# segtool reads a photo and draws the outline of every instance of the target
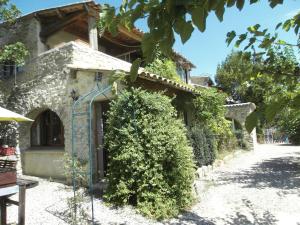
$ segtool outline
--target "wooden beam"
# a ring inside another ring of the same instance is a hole
[[[85,11],[89,14],[87,15],[92,16],[98,18],[99,16],[99,12],[98,11],[94,9],[89,6],[87,6],[89,5],[85,3],[84,5]]]
[[[86,15],[87,14],[83,12],[85,11],[81,11],[76,13],[75,13],[66,17],[65,18],[47,26],[43,26],[42,29],[42,31],[40,33],[41,38],[45,38],[49,36],[57,31],[70,24],[76,21],[76,20],[84,15]]]
[[[141,42],[142,38],[142,37],[136,34],[131,31],[127,30],[125,27],[119,26],[118,29],[120,33],[122,33],[127,36],[139,42]]]
[[[89,39],[90,47],[95,50],[98,50],[98,33],[96,21],[96,18],[91,16],[88,16],[88,23],[89,35]]]
[[[122,47],[131,48],[139,48],[142,46],[140,45],[128,45],[116,40],[116,39],[111,38],[104,34],[102,37],[103,38],[112,43],[118,45]]]

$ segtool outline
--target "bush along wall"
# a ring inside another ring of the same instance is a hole
[[[109,154],[108,181],[108,186],[105,198],[107,201],[116,205],[124,205],[129,204],[137,207],[138,210],[145,215],[157,219],[162,219],[172,217],[176,215],[182,210],[190,206],[193,200],[192,187],[195,169],[192,150],[188,143],[186,131],[182,120],[177,119],[176,111],[171,104],[171,99],[159,93],[150,93],[140,89],[131,88],[121,93],[116,100],[112,101],[110,110],[108,113],[108,131],[106,135],[106,144]]]
[[[197,161],[197,165],[199,166],[212,164],[215,159],[217,154],[223,151],[230,151],[235,149],[237,145],[237,141],[232,131],[231,127],[230,122],[225,119],[225,114],[226,110],[224,106],[226,96],[222,93],[220,93],[216,90],[212,88],[207,89],[203,89],[199,90],[199,94],[193,101],[193,105],[195,112],[195,119],[194,124],[189,130],[189,136],[194,148],[195,160]]]
[[[205,126],[201,126],[199,124],[192,126],[189,130],[189,139],[192,145],[196,164],[198,167],[205,166],[209,165],[213,163],[216,157],[217,149],[217,145],[215,137],[209,128]]]

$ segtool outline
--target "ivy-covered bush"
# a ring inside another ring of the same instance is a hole
[[[181,82],[180,76],[177,73],[176,66],[175,62],[168,58],[163,56],[161,52],[157,51],[156,56],[152,63],[148,64],[145,68],[146,71],[156,74],[168,79],[173,80],[177,82]]]
[[[199,90],[201,94],[194,99],[193,103],[195,110],[195,115],[196,123],[207,127],[215,135],[217,142],[217,148],[218,152],[226,150],[232,150],[236,147],[237,143],[235,136],[232,131],[231,127],[230,122],[226,120],[225,116],[226,110],[224,106],[226,97],[226,95],[212,88],[204,89]]]
[[[110,109],[108,113],[108,131],[106,135],[106,143],[109,155],[108,178],[108,187],[105,197],[107,201],[116,205],[124,205],[129,204],[137,207],[140,212],[147,216],[158,219],[168,218],[176,215],[182,210],[191,205],[193,199],[192,190],[192,186],[194,178],[194,165],[192,149],[189,145],[186,134],[186,129],[182,121],[177,119],[175,110],[171,104],[171,99],[159,93],[150,93],[140,89],[132,88],[121,93],[116,100],[112,101]]]
[[[213,163],[216,157],[216,153],[217,149],[215,137],[214,137],[212,132],[207,127],[198,125],[195,125],[189,129],[189,137],[190,141],[192,144],[196,165],[200,167],[203,166],[209,165]]]

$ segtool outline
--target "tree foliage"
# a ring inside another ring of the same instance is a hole
[[[108,186],[106,196],[107,201],[119,205],[130,204],[136,206],[139,211],[150,217],[161,219],[176,215],[192,203],[192,187],[194,176],[194,165],[192,151],[188,144],[185,127],[182,120],[177,119],[176,112],[171,103],[171,99],[159,93],[150,93],[140,89],[131,89],[120,94],[116,100],[112,101],[110,110],[108,114],[108,131],[106,135],[106,144],[108,148],[109,156],[108,179]]]
[[[115,7],[107,5],[103,6],[103,11],[100,17],[99,28],[106,29],[113,34],[117,34],[117,28],[120,24],[129,30],[133,29],[136,22],[140,19],[146,19],[149,30],[143,37],[141,45],[145,62],[150,62],[154,60],[155,56],[155,48],[158,47],[164,55],[170,56],[172,52],[172,47],[175,41],[175,34],[178,34],[181,38],[182,43],[185,43],[191,36],[195,28],[203,32],[206,30],[206,23],[207,17],[211,14],[215,14],[219,21],[223,21],[223,17],[225,10],[231,7],[235,7],[241,11],[244,7],[246,0],[229,0],[223,1],[215,0],[193,1],[175,1],[171,0],[161,1],[152,0],[148,1],[142,0],[124,0],[118,11]],[[247,32],[237,35],[235,31],[228,32],[226,42],[229,44],[234,41],[236,47],[240,47],[242,43],[247,43],[243,50],[252,49],[251,55],[255,57],[263,57],[272,63],[275,60],[273,52],[274,47],[287,46],[292,46],[299,49],[299,39],[300,13],[298,12],[295,16],[277,25],[276,28],[288,32],[292,30],[295,34],[297,39],[297,43],[288,43],[280,39],[277,33],[273,34],[266,29],[261,28],[260,23],[247,28]],[[279,68],[273,69],[277,67],[274,63],[271,72],[279,77],[286,77],[287,73],[277,73],[284,70]],[[291,80],[299,79],[299,66],[289,73]],[[283,4],[284,0],[268,0],[271,9],[280,4]],[[259,0],[249,0],[250,5],[257,3]],[[142,60],[138,59],[136,64],[141,65]],[[249,129],[253,128],[255,124],[248,125]],[[261,50],[258,53],[256,47]],[[134,70],[130,75],[134,76]],[[285,85],[290,85],[290,83],[285,83]],[[257,121],[257,119],[250,121]]]
[[[286,134],[292,144],[300,145],[300,110],[290,109],[288,109],[284,111],[279,115],[279,119],[276,124],[283,133]]]
[[[148,62],[153,61],[155,57],[155,49],[157,45],[164,55],[171,56],[172,52],[172,47],[175,41],[175,33],[179,35],[183,44],[191,37],[195,27],[202,32],[204,32],[206,28],[206,22],[208,15],[213,14],[217,17],[220,22],[223,21],[223,16],[226,8],[235,7],[241,10],[243,9],[245,2],[244,0],[234,0],[220,1],[216,0],[194,1],[175,1],[171,0],[161,1],[152,0],[148,1],[142,0],[124,0],[118,10],[114,7],[107,4],[103,6],[101,15],[100,16],[99,26],[101,30],[106,29],[110,32],[115,35],[117,34],[117,28],[120,24],[129,30],[133,29],[137,20],[146,18],[149,29],[149,32],[146,32],[143,38],[141,46],[143,51],[144,59]],[[274,7],[279,4],[282,4],[283,0],[269,0],[270,7]],[[258,0],[250,0],[250,4],[254,4],[258,2]]]
[[[257,125],[257,121],[261,125],[271,122],[280,111],[288,107],[299,107],[299,77],[293,74],[299,67],[299,63],[291,47],[281,48],[275,48],[269,49],[268,55],[272,55],[272,57],[259,57],[259,58],[248,53],[238,52],[234,52],[229,55],[222,64],[218,66],[216,79],[218,86],[228,93],[236,100],[243,102],[252,102],[256,104],[257,109],[246,121],[246,126],[249,132]]]

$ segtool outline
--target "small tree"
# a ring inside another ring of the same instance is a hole
[[[166,218],[177,215],[180,211],[192,204],[192,186],[194,178],[194,166],[192,150],[189,146],[186,136],[186,130],[181,120],[177,119],[175,110],[171,103],[171,99],[159,93],[150,93],[140,89],[131,89],[122,93],[116,100],[112,101],[110,110],[108,114],[108,131],[106,137],[106,144],[109,152],[108,185],[106,196],[107,201],[117,205],[121,205],[130,204],[137,207],[139,211],[148,216],[158,219]]]

